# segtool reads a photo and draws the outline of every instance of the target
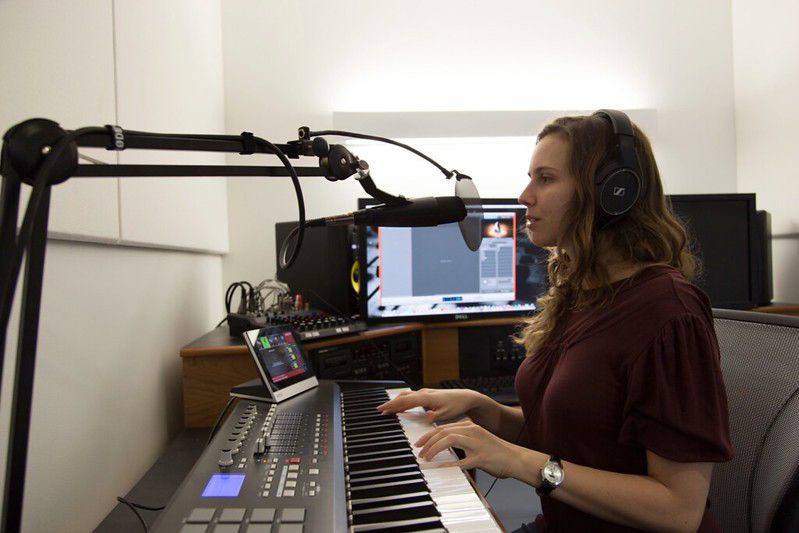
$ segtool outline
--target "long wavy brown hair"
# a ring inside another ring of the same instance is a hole
[[[548,262],[549,290],[536,301],[540,311],[525,321],[525,326],[515,340],[524,346],[529,357],[550,340],[559,324],[569,311],[610,303],[622,284],[613,287],[604,259],[609,258],[638,266],[661,264],[676,268],[689,280],[694,278],[700,267],[694,255],[685,229],[673,212],[664,194],[659,172],[649,140],[635,124],[635,148],[641,165],[642,191],[634,207],[620,219],[600,230],[595,227],[595,173],[604,165],[619,158],[610,121],[600,116],[560,117],[543,128],[537,138],[537,142],[550,135],[558,135],[569,144],[569,171],[577,181],[576,191],[567,215],[558,245],[550,249]]]

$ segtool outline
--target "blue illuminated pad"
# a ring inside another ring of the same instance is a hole
[[[243,484],[245,478],[245,474],[213,474],[207,484],[202,494],[203,498],[224,497],[237,497]]]

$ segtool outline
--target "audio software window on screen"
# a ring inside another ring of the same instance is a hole
[[[373,279],[379,286],[369,299],[370,312],[386,316],[399,316],[430,313],[448,314],[462,312],[467,307],[475,311],[510,310],[517,297],[516,262],[516,211],[484,213],[482,244],[477,252],[470,251],[465,245],[457,224],[418,228],[379,228],[375,246],[371,251],[377,258],[377,279]]]

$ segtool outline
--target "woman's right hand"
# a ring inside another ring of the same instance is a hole
[[[406,391],[401,393],[393,399],[378,406],[378,410],[384,413],[397,413],[417,407],[423,407],[426,411],[427,418],[430,423],[441,420],[448,420],[467,414],[478,406],[483,395],[475,391],[467,389],[430,389],[424,388],[417,391]]]

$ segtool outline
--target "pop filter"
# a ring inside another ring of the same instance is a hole
[[[472,179],[468,176],[460,174],[456,174],[455,195],[462,200],[466,209],[466,217],[461,220],[458,224],[463,238],[468,248],[473,251],[477,251],[480,247],[483,235],[483,209],[480,197]]]

